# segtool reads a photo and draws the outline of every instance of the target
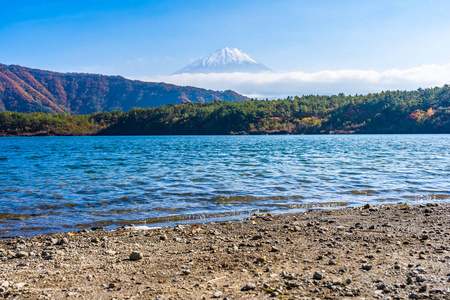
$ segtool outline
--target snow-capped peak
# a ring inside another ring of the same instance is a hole
[[[269,68],[253,59],[242,51],[236,48],[231,48],[225,47],[197,61],[174,73],[174,74],[189,73],[221,73],[244,72],[254,73],[261,72],[272,72]]]
[[[226,47],[215,52],[203,59],[203,65],[207,66],[229,64],[233,63],[237,63],[241,64],[247,62],[257,64],[258,62],[253,59],[249,56],[240,50],[236,48],[230,48]]]

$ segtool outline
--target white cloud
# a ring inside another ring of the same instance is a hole
[[[424,88],[444,85],[450,82],[450,65],[439,65],[431,64],[403,70],[394,69],[381,72],[370,70],[342,70],[334,71],[328,70],[311,73],[298,72],[282,73],[226,73],[204,74],[181,74],[166,76],[136,78],[141,80],[163,82],[185,86],[187,85],[216,90],[232,90],[250,97],[267,98],[272,99],[285,97],[289,95],[324,94],[336,94],[342,92],[346,94],[364,94],[390,90],[413,90],[420,87]]]

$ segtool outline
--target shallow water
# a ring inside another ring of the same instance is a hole
[[[450,135],[343,135],[287,136],[150,136],[118,137],[9,137],[0,139],[0,235],[32,235],[49,232],[73,230],[96,225],[117,226],[125,224],[145,224],[170,225],[177,223],[245,218],[246,214],[257,212],[283,212],[306,209],[310,207],[357,206],[365,204],[450,202]]]

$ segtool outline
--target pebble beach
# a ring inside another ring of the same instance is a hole
[[[184,225],[162,228],[151,228],[134,226],[107,231],[100,227],[77,231],[23,238],[3,238],[0,242],[0,299],[7,299],[392,299],[450,299],[450,204],[428,203],[421,205],[389,205],[373,207],[369,205],[356,208],[311,210],[299,213],[278,215],[260,214],[240,221]]]

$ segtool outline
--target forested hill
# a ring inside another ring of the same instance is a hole
[[[179,104],[189,102],[208,102],[216,100],[239,101],[248,100],[247,98],[232,91],[221,92],[191,87],[183,87],[164,83],[146,82],[129,80],[119,76],[109,76],[93,74],[71,73],[60,73],[27,68],[15,65],[8,65],[0,64],[0,111],[61,113],[72,114],[89,114],[97,112],[118,110],[127,111],[134,107],[155,107],[170,104]]]
[[[141,135],[204,134],[310,134],[353,133],[450,133],[450,85],[439,88],[421,89],[414,91],[391,91],[374,94],[350,96],[342,94],[331,96],[317,96],[289,97],[288,99],[272,101],[260,101],[256,100],[239,102],[216,101],[208,103],[191,103],[161,106],[154,108],[134,108],[127,112],[117,111],[83,115],[50,114],[36,113],[28,114],[8,112],[0,112],[0,135]]]

